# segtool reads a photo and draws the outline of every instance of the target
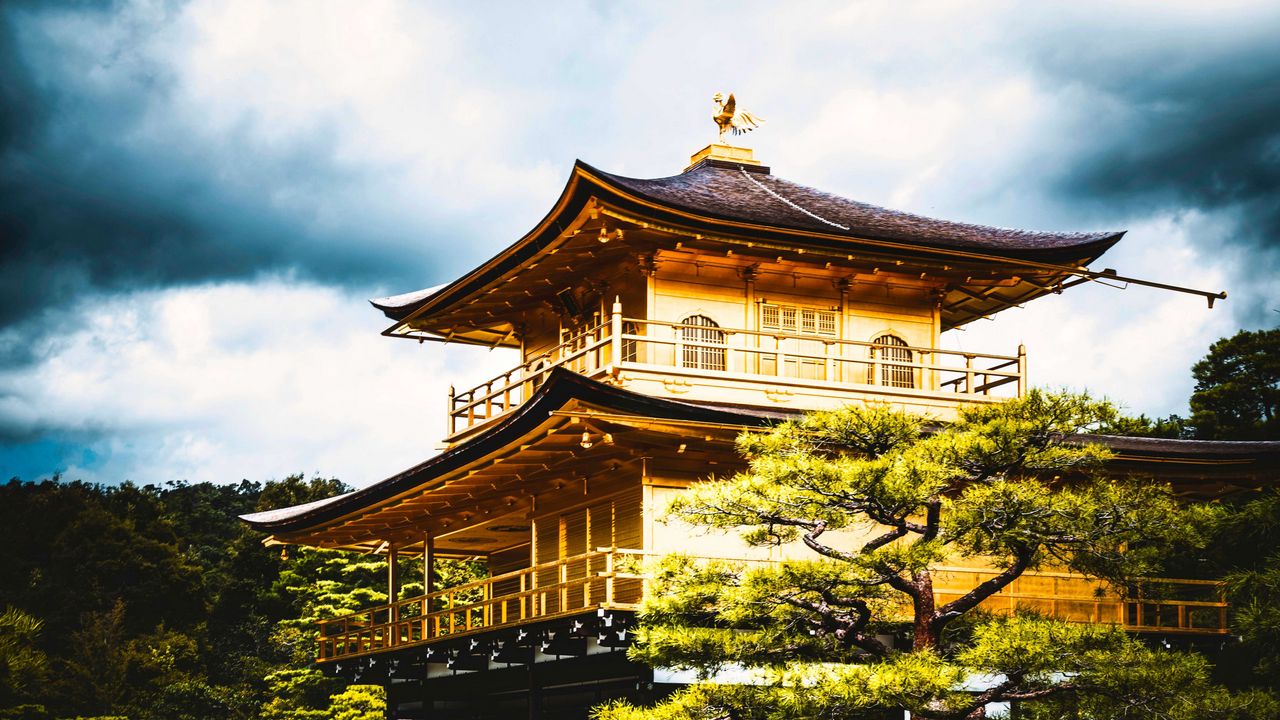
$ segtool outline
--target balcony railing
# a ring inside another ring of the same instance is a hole
[[[468,633],[580,613],[599,608],[637,610],[644,589],[636,552],[603,549],[487,578],[423,596],[408,599],[320,622],[318,660],[323,661],[423,643]]]
[[[568,338],[565,342],[471,389],[459,393],[450,388],[448,425],[450,436],[512,410],[531,396],[552,368],[563,367],[588,376],[599,376],[614,370],[652,371],[667,375],[694,376],[760,383],[783,383],[888,394],[930,393],[960,400],[978,400],[1001,394],[1022,395],[1026,387],[1026,358],[1021,347],[1015,355],[1000,355],[842,339],[827,335],[735,329],[624,317],[619,303],[609,319]]]
[[[591,552],[487,578],[423,596],[401,600],[319,623],[318,660],[323,662],[430,643],[447,638],[606,609],[638,610],[648,582],[644,564],[653,555],[639,550],[601,548]],[[1227,633],[1227,608],[1222,584],[1216,581],[1156,579],[1146,582],[1164,587],[1155,597],[1125,596],[1094,580],[1070,573],[1028,572],[980,606],[997,614],[1029,609],[1070,621],[1115,624],[1129,631],[1222,634]],[[956,598],[994,575],[990,570],[943,566],[932,573],[938,603]],[[759,566],[771,561],[697,557],[701,561],[727,561]]]

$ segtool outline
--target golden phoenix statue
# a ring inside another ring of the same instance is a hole
[[[755,129],[765,120],[746,111],[737,111],[735,96],[730,92],[726,101],[722,93],[716,93],[713,98],[716,108],[716,113],[712,116],[719,129],[719,144],[725,144],[725,134],[731,131],[733,135],[740,135]]]

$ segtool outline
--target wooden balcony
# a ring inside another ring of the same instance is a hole
[[[603,610],[638,610],[648,583],[643,567],[654,557],[640,550],[601,548],[596,551],[508,573],[414,598],[319,622],[318,662],[325,662],[429,644],[446,639]],[[1221,635],[1227,633],[1227,608],[1221,583],[1212,581],[1163,579],[1149,581],[1163,587],[1157,598],[1127,597],[1094,580],[1067,573],[1029,572],[980,606],[991,612],[1006,613],[1021,609],[1032,610],[1071,621],[1113,624],[1130,631]],[[955,598],[992,576],[989,570],[943,566],[934,572],[935,591],[940,604]],[[750,566],[768,561],[734,560]]]
[[[856,400],[890,401],[915,411],[946,417],[961,403],[990,401],[1026,392],[1026,355],[1021,346],[1015,354],[1000,355],[849,340],[828,335],[734,329],[624,317],[617,303],[611,317],[501,375],[460,393],[451,388],[448,404],[448,437],[455,440],[475,427],[515,409],[535,391],[552,368],[561,367],[595,378],[609,378],[639,392],[666,397],[761,405],[779,404],[802,409],[830,408]]]

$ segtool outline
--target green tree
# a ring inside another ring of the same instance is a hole
[[[1175,414],[1153,419],[1143,414],[1136,416],[1119,415],[1094,429],[1097,434],[1114,435],[1134,437],[1150,437],[1174,439],[1188,438],[1191,434],[1186,419]]]
[[[47,658],[48,675],[26,684],[30,702],[43,704],[51,717],[127,715],[134,720],[255,719],[271,691],[269,676],[285,668],[311,667],[313,646],[307,639],[282,643],[276,634],[282,621],[302,616],[316,591],[298,568],[305,558],[282,559],[280,549],[262,547],[261,538],[236,517],[274,503],[306,502],[349,490],[338,480],[294,476],[272,483],[131,485],[102,486],[56,479],[38,483],[13,481],[0,485],[0,541],[9,551],[0,556],[0,606],[24,607],[44,629],[27,644]],[[383,571],[350,574],[344,583],[379,587]],[[325,714],[338,684],[328,682],[316,694],[315,705]],[[344,609],[364,601],[358,593]]]
[[[40,620],[13,607],[8,607],[0,615],[0,718],[44,717],[45,707],[39,701],[39,691],[49,672],[47,656],[36,644],[44,625]]]
[[[1232,616],[1230,625],[1241,641],[1227,644],[1215,659],[1219,675],[1226,684],[1239,688],[1258,687],[1280,693],[1280,489],[1273,487],[1258,494],[1230,499],[1224,503],[1231,509],[1217,526],[1207,552],[1202,559],[1212,576],[1225,577]]]
[[[1095,718],[1205,718],[1271,711],[1257,698],[1230,696],[1208,681],[1208,667],[1200,656],[1156,651],[1116,629],[1023,614],[1010,617],[986,617],[977,606],[1029,570],[1049,566],[1121,583],[1154,571],[1169,543],[1196,543],[1212,509],[1179,507],[1166,487],[1105,480],[1094,472],[1108,454],[1099,446],[1063,440],[1115,418],[1113,407],[1082,396],[1033,392],[1023,399],[965,409],[956,423],[926,434],[920,419],[883,408],[825,411],[738,439],[750,468],[734,477],[697,485],[671,504],[670,518],[714,531],[738,530],[752,546],[803,543],[816,557],[757,567],[673,558],[662,564],[631,655],[650,665],[695,670],[704,678],[651,709],[615,704],[599,710],[599,718],[868,718],[905,707],[917,718],[943,720],[983,717],[989,703],[1018,702],[1026,711]],[[945,604],[936,599],[931,569],[954,556],[984,557],[995,568],[992,578]],[[712,683],[713,676],[730,669],[750,680],[740,684]]]
[[[385,710],[385,692],[380,686],[351,686],[342,692],[331,697],[329,720],[382,720],[386,717]]]
[[[1192,372],[1197,384],[1190,399],[1191,415],[1187,423],[1193,427],[1195,438],[1217,440],[1241,440],[1280,439],[1280,328],[1271,330],[1253,331],[1242,330],[1232,337],[1219,340],[1211,346],[1207,355],[1193,366]]]

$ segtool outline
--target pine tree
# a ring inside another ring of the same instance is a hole
[[[738,439],[750,467],[736,476],[698,484],[672,504],[668,519],[712,531],[737,530],[751,546],[802,545],[812,558],[758,566],[668,558],[658,570],[631,656],[650,665],[696,671],[704,678],[650,709],[618,703],[597,711],[602,720],[642,718],[880,718],[903,709],[924,720],[984,718],[989,709],[1016,702],[1028,717],[1136,718],[1264,717],[1276,710],[1265,696],[1231,696],[1209,683],[1207,663],[1198,656],[1153,649],[1114,627],[1076,623],[1030,614],[995,616],[981,612],[980,604],[1028,571],[1050,567],[1122,584],[1158,570],[1158,558],[1173,544],[1195,544],[1213,509],[1179,505],[1166,486],[1104,478],[1097,470],[1109,454],[1099,445],[1072,441],[1081,433],[1114,420],[1113,407],[1080,395],[1031,392],[1025,398],[963,410],[958,421],[941,428],[888,408],[851,408],[814,414]],[[958,557],[981,557],[995,569],[991,578],[949,603],[936,600],[932,569]]]

